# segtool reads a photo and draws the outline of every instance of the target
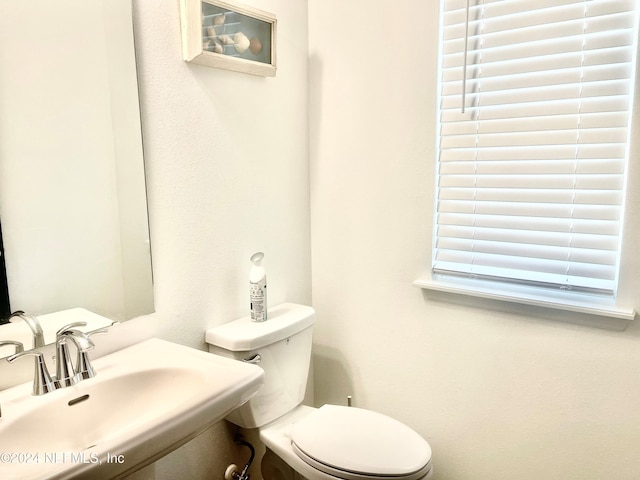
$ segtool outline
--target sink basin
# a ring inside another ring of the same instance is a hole
[[[112,479],[130,474],[182,445],[252,397],[262,385],[264,372],[258,367],[158,339],[150,339],[93,361],[98,376],[42,396],[31,396],[31,382],[0,392],[2,415],[0,422],[0,470],[3,480],[54,479]]]

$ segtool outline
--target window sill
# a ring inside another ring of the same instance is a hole
[[[427,291],[448,295],[474,297],[495,304],[495,302],[524,305],[536,308],[543,312],[545,317],[573,323],[578,323],[605,329],[623,331],[636,316],[636,311],[632,308],[623,308],[608,299],[603,299],[578,293],[564,292],[548,292],[543,295],[531,288],[524,286],[502,285],[497,286],[494,282],[478,280],[452,279],[421,277],[412,284]]]

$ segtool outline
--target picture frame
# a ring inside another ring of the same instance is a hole
[[[231,0],[180,0],[183,56],[185,61],[193,63],[267,77],[274,77],[276,73],[276,31],[277,21],[275,15]]]

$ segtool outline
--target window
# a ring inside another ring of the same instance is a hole
[[[634,81],[638,14],[635,0],[442,0],[441,15],[439,135],[433,259],[432,270],[434,278],[462,278],[465,282],[522,287],[552,296],[577,293],[614,299],[617,291]]]

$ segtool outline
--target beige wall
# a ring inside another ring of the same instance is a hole
[[[542,311],[469,301],[467,305],[449,303],[442,297],[427,295],[411,284],[428,266],[431,237],[435,131],[438,1],[309,0],[310,61],[310,135],[313,301],[318,313],[315,340],[316,403],[344,403],[347,394],[353,395],[354,404],[388,413],[414,427],[432,443],[437,480],[532,480],[541,478],[562,480],[639,479],[637,455],[640,435],[640,325],[634,323],[622,333],[541,319]],[[629,207],[631,223],[625,232],[629,247],[638,236],[638,196],[633,192]],[[625,263],[638,305],[638,254],[629,251]]]

